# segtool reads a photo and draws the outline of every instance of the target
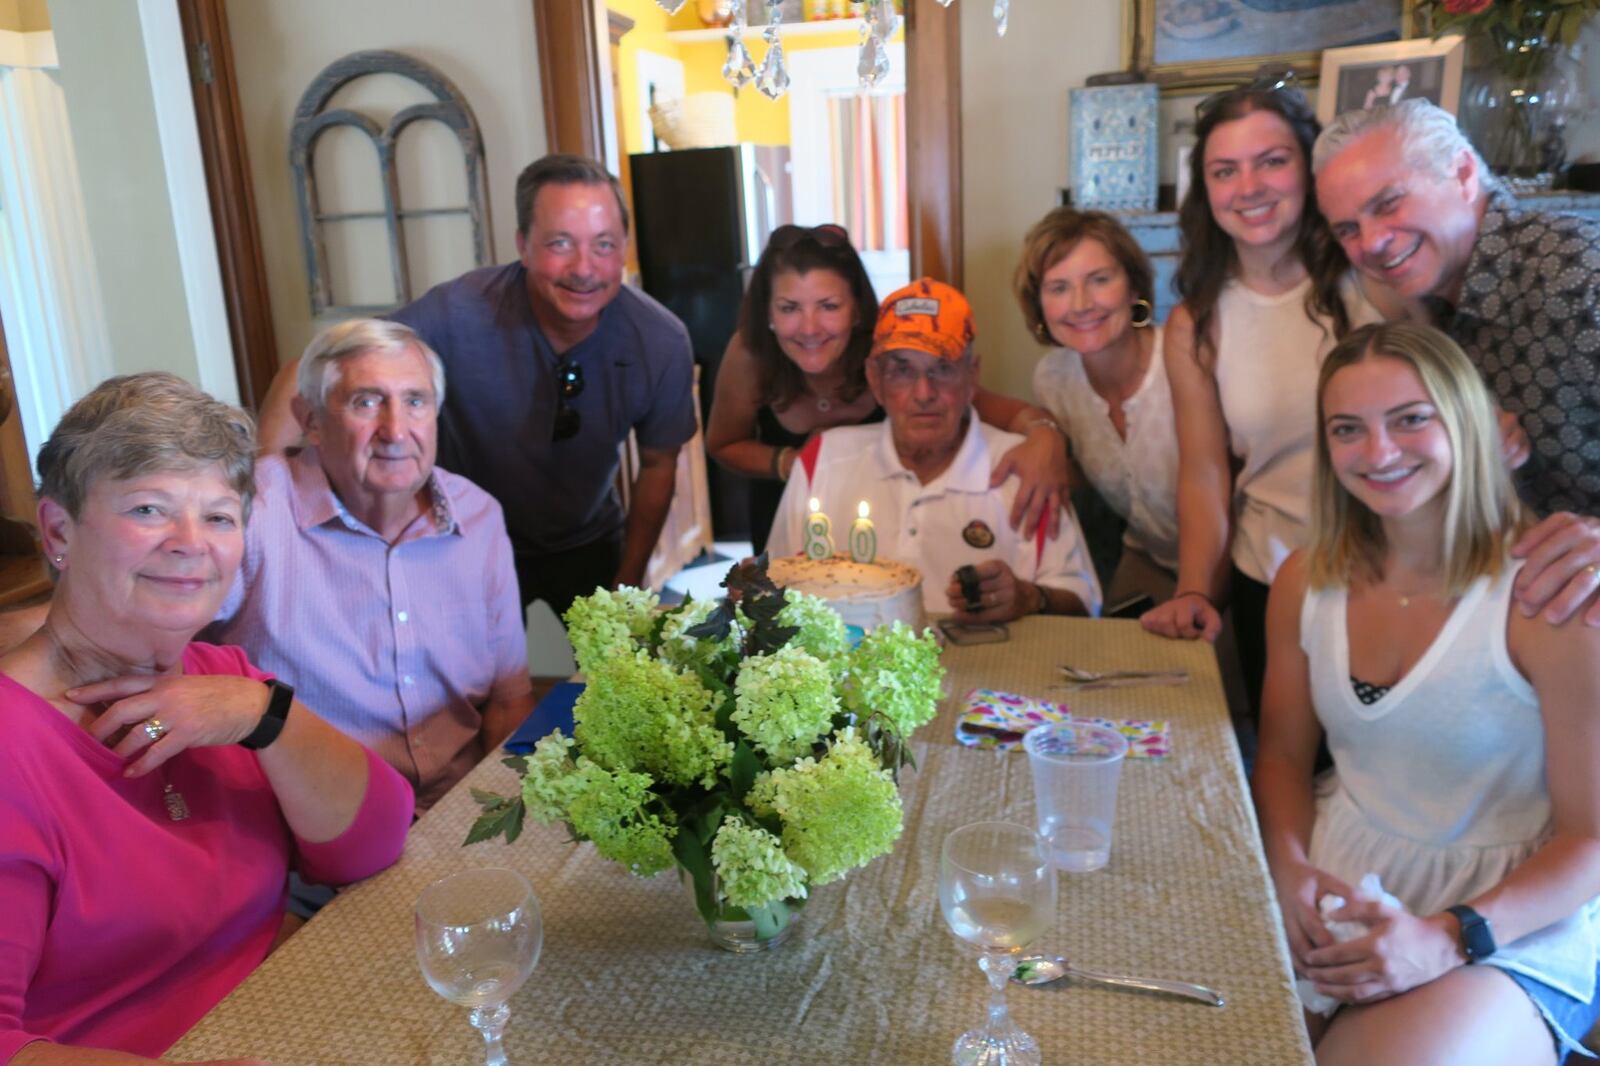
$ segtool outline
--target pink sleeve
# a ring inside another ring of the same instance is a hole
[[[0,1063],[8,1062],[23,1046],[46,1037],[23,1030],[21,1018],[26,996],[41,957],[52,895],[49,848],[37,829],[42,823],[35,811],[19,809],[26,801],[25,797],[0,797],[0,888],[0,964]]]
[[[412,787],[406,779],[370,751],[363,748],[368,764],[367,784],[360,808],[350,826],[338,837],[317,844],[296,837],[297,867],[303,878],[312,883],[342,885],[363,879],[392,865],[400,856],[412,818],[415,800]]]

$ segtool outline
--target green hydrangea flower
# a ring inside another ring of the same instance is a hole
[[[920,635],[897,620],[889,626],[881,626],[868,633],[851,654],[842,692],[844,706],[862,720],[877,711],[889,719],[903,738],[908,738],[913,731],[933,718],[936,713],[944,671],[939,656],[939,649],[930,629]]]
[[[572,756],[573,740],[557,731],[536,742],[534,750],[528,758],[521,786],[522,796],[527,814],[545,824],[566,820],[568,807],[582,786],[575,777],[576,767]]]
[[[746,800],[758,817],[776,813],[781,822],[783,852],[805,869],[810,885],[817,886],[840,880],[848,871],[890,851],[902,830],[902,805],[893,779],[853,727],[838,731],[827,753],[819,760],[806,757],[793,765],[759,775]]]
[[[736,612],[736,619],[724,640],[714,641],[688,636],[687,631],[704,622],[718,608],[718,600],[692,600],[667,618],[661,632],[660,657],[684,671],[706,669],[723,674],[730,672],[736,663],[744,634],[745,619]]]
[[[778,839],[763,829],[749,825],[737,818],[731,817],[724,820],[712,844],[712,859],[724,899],[734,907],[762,907],[779,900],[806,898],[805,871],[785,855]]]
[[[528,760],[522,783],[522,796],[528,813],[541,823],[568,821],[576,837],[593,841],[599,854],[623,864],[642,876],[650,876],[673,865],[671,811],[667,812],[667,821],[645,809],[645,804],[656,797],[650,790],[652,779],[646,774],[608,771],[585,756],[571,757],[575,741],[557,732],[538,741]]]
[[[654,611],[659,602],[658,596],[651,590],[623,587],[614,591],[602,589],[574,601],[564,617],[579,669],[587,675],[597,668],[608,657],[632,652],[638,643],[648,638],[654,624]]]
[[[738,730],[773,762],[784,763],[810,752],[816,740],[830,728],[839,706],[828,665],[799,648],[789,644],[770,655],[754,656],[743,661],[735,683],[735,708],[731,717]]]
[[[720,769],[732,759],[733,746],[716,726],[714,696],[693,673],[683,673],[641,651],[602,659],[587,675],[587,683],[574,708],[575,737],[585,755],[608,770],[647,772],[653,779],[683,786],[697,782],[710,789],[715,783]]]
[[[646,803],[656,797],[649,790],[653,780],[646,774],[608,771],[586,758],[580,757],[576,764],[577,789],[568,807],[568,819],[576,836],[593,841],[600,855],[626,866],[640,876],[651,876],[675,864],[671,843],[677,828],[644,808]]]
[[[799,631],[791,640],[790,644],[801,648],[816,658],[825,662],[837,662],[847,655],[850,649],[845,624],[835,610],[821,598],[788,588],[785,592],[785,605],[778,613],[777,620],[780,625],[797,627]]]

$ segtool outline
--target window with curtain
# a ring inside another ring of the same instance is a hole
[[[828,98],[828,132],[836,165],[833,172],[834,218],[848,230],[858,250],[863,253],[906,250],[909,246],[905,142],[905,93],[868,94],[852,93],[831,94]]]

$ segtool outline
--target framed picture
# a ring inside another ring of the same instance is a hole
[[[1423,39],[1356,47],[1329,49],[1323,52],[1317,106],[1318,119],[1325,124],[1344,111],[1392,105],[1406,99],[1425,98],[1453,114],[1459,113],[1465,47],[1463,37],[1454,35],[1435,39]]]
[[[1317,78],[1320,54],[1324,49],[1396,41],[1412,35],[1414,0],[1124,0],[1124,66],[1162,85],[1164,93],[1195,92],[1242,83],[1266,64],[1292,67],[1304,82]]]

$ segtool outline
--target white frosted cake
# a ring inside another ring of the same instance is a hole
[[[925,624],[921,590],[922,578],[916,569],[903,564],[880,560],[869,564],[853,562],[847,555],[835,555],[829,559],[814,560],[799,554],[770,559],[768,574],[775,584],[819,597],[836,610],[847,625],[857,626],[866,632],[898,619],[919,632]]]

